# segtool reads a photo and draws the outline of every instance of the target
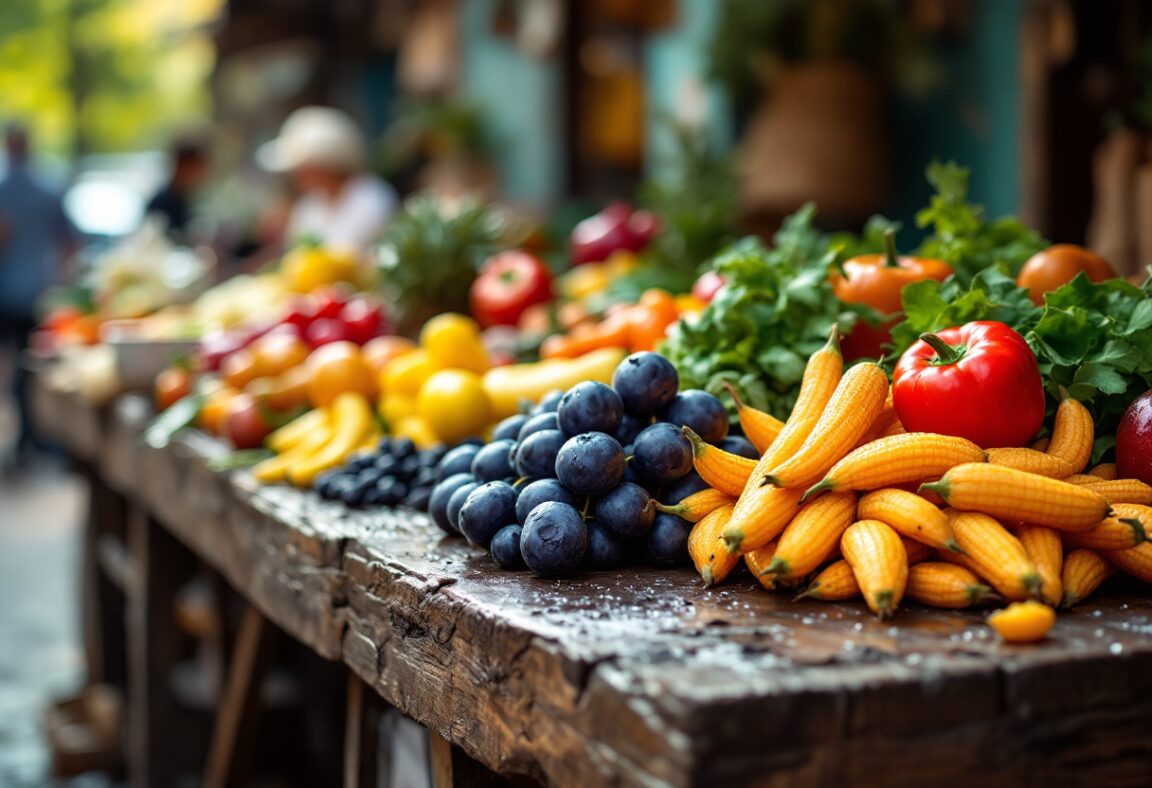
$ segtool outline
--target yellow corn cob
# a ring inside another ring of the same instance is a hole
[[[1071,484],[1080,485],[1087,485],[1096,484],[1105,481],[1098,477],[1087,474],[1074,474],[1061,479],[1064,481]]]
[[[765,476],[765,481],[779,487],[807,488],[821,479],[835,463],[844,457],[857,443],[882,409],[889,385],[887,375],[878,364],[861,362],[846,372],[822,415],[805,442],[793,456],[780,464]]]
[[[879,437],[882,438],[891,437],[896,435],[905,434],[906,430],[897,416],[895,419],[888,421],[885,427],[880,433]]]
[[[1050,444],[1047,449],[1048,454],[1061,458],[1071,466],[1073,473],[1079,473],[1086,467],[1092,452],[1095,435],[1095,427],[1090,413],[1082,403],[1069,396],[1066,391],[1061,390],[1061,402],[1057,410]]]
[[[744,404],[735,389],[729,384],[724,385],[734,402],[742,430],[745,436],[762,455],[767,450],[784,427],[784,423],[770,414]]]
[[[894,407],[891,389],[890,387],[884,406],[864,435],[858,440],[854,449],[886,435],[904,431]]]
[[[1036,567],[1041,579],[1041,600],[1050,605],[1059,605],[1063,595],[1061,575],[1063,559],[1063,546],[1060,534],[1052,528],[1030,524],[1021,524],[1016,530],[1016,537],[1024,547],[1028,556]]]
[[[886,488],[871,492],[861,498],[858,508],[858,518],[863,519],[872,519],[885,522],[900,534],[935,548],[956,551],[960,550],[946,517],[940,509],[917,494],[894,488]]]
[[[1047,436],[1034,441],[1029,447],[1030,448],[1036,451],[1046,451],[1050,445],[1051,440]]]
[[[936,562],[926,562],[910,567],[907,586],[907,595],[923,604],[942,608],[961,609],[980,603],[992,593],[992,588],[979,582],[979,578],[966,568],[948,563]]]
[[[1147,541],[1147,535],[1144,527],[1139,519],[1111,517],[1102,521],[1096,528],[1091,531],[1065,534],[1064,543],[1069,547],[1105,551],[1123,550],[1137,546]]]
[[[937,493],[952,507],[959,510],[982,512],[1007,521],[1024,521],[1070,531],[1090,530],[1109,514],[1110,508],[1106,500],[1097,493],[1069,483],[987,463],[971,463],[956,466],[937,482],[921,485],[920,490],[930,490]]]
[[[909,566],[925,561],[936,555],[936,551],[924,543],[904,537],[900,537],[905,547]],[[952,553],[947,550],[943,552]]]
[[[732,513],[733,505],[729,504],[714,510],[694,525],[688,539],[688,551],[699,574],[707,588],[724,581],[739,562],[740,556],[729,552],[720,535]]]
[[[1147,531],[1152,531],[1152,506],[1127,503],[1121,503],[1113,506],[1113,514],[1115,517],[1132,518],[1139,520]]]
[[[1124,479],[1106,480],[1085,474],[1084,478],[1077,478],[1071,482],[1079,486],[1101,494],[1110,505],[1127,504],[1152,505],[1152,486],[1136,479]]]
[[[1115,463],[1101,463],[1088,470],[1086,474],[1106,480],[1114,480],[1118,478],[1117,468]]]
[[[765,572],[782,577],[799,577],[809,574],[828,559],[837,549],[842,534],[855,519],[856,495],[851,492],[829,494],[806,504],[784,530],[778,542],[774,557]]]
[[[1061,479],[1068,477],[1075,472],[1072,465],[1062,457],[1025,448],[994,448],[987,451],[988,462],[995,465],[1006,467],[1050,478]]]
[[[926,433],[905,433],[878,439],[856,449],[836,463],[821,481],[806,492],[809,497],[821,491],[847,489],[872,490],[904,483],[938,478],[956,465],[984,461],[986,454],[979,446],[963,438]]]
[[[986,580],[1005,598],[1011,600],[1021,600],[1037,595],[1041,590],[1042,579],[1037,568],[1018,539],[1007,531],[997,520],[985,514],[950,510],[947,515],[956,537],[965,555],[957,557],[958,562]]]
[[[822,414],[840,379],[844,362],[840,354],[838,331],[834,328],[827,344],[810,357],[803,376],[797,401],[787,422],[757,465],[737,503],[724,535],[731,551],[747,552],[763,546],[777,537],[790,519],[799,496],[784,495],[776,488],[760,484],[762,477],[778,463],[791,456],[805,441]]]
[[[1152,542],[1144,542],[1138,546],[1130,549],[1109,552],[1104,555],[1117,567],[1126,573],[1146,582],[1152,582]]]
[[[805,590],[797,598],[806,598],[824,601],[837,601],[850,599],[860,596],[861,592],[851,565],[845,560],[841,559],[829,565],[816,575]]]
[[[882,619],[892,616],[904,595],[909,571],[906,552],[898,534],[889,526],[877,520],[860,520],[853,524],[845,531],[841,541],[841,552],[851,567],[869,608]]]
[[[766,590],[776,591],[794,587],[794,581],[784,579],[780,579],[773,575],[765,574],[764,571],[773,558],[777,543],[774,541],[756,550],[743,554],[744,561],[748,569]]]
[[[692,444],[693,460],[695,468],[704,482],[726,494],[735,497],[742,493],[749,478],[758,463],[754,460],[727,452],[704,441],[689,427],[684,427],[683,432]]]
[[[736,503],[734,498],[714,489],[710,488],[693,494],[685,498],[677,504],[669,506],[658,503],[654,503],[655,508],[660,511],[677,516],[689,522],[694,523],[698,522],[711,512],[723,506]]]
[[[1055,612],[1052,608],[1038,602],[1030,600],[1025,602],[1016,602],[1001,610],[992,613],[987,620],[988,625],[992,628],[1008,643],[1031,643],[1044,639],[1056,620]]]
[[[1078,549],[1068,554],[1064,560],[1062,575],[1063,593],[1062,607],[1069,608],[1091,595],[1114,571],[1113,566],[1099,553],[1085,549]]]

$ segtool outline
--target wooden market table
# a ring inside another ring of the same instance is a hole
[[[983,613],[940,611],[910,604],[890,623],[875,622],[863,605],[802,602],[763,592],[746,573],[719,589],[703,590],[692,571],[632,567],[560,581],[498,571],[484,553],[443,535],[425,516],[404,510],[353,511],[286,487],[260,487],[247,473],[213,473],[205,462],[225,451],[219,443],[193,430],[162,450],[145,447],[140,436],[151,414],[144,398],[128,396],[101,410],[39,381],[34,399],[38,422],[91,469],[96,520],[104,486],[123,497],[131,511],[127,550],[135,557],[127,570],[102,553],[101,565],[142,592],[128,625],[169,615],[154,598],[169,582],[155,552],[169,540],[211,565],[265,618],[327,660],[342,661],[379,698],[501,776],[562,785],[972,785],[1147,785],[1152,783],[1152,592],[1123,584],[1062,615],[1046,643],[1024,647],[1003,646],[982,622]],[[154,655],[129,637],[129,715],[158,715]],[[138,720],[133,769],[165,750],[164,733]],[[259,651],[241,630],[229,677],[230,688],[241,686]]]

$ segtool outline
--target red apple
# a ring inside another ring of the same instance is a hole
[[[1135,478],[1152,485],[1152,390],[1145,393],[1132,402],[1123,415],[1117,432],[1116,443],[1117,473],[1120,478]]]

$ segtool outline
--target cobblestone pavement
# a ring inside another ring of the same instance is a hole
[[[49,755],[41,733],[41,714],[49,700],[72,693],[82,685],[83,670],[77,588],[81,514],[85,495],[81,481],[54,463],[0,479],[0,788],[25,788],[61,785],[94,787],[108,784],[97,774],[67,783],[49,779]]]

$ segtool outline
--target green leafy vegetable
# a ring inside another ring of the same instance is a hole
[[[835,263],[836,253],[828,237],[813,228],[815,208],[809,204],[785,221],[769,250],[753,237],[741,240],[713,259],[713,266],[728,282],[698,319],[679,322],[662,349],[679,369],[683,388],[701,388],[722,396],[725,382],[734,386],[746,403],[785,418],[795,400],[807,358],[824,344],[834,323],[846,333],[863,314],[874,318],[873,310],[863,306],[842,304],[834,295],[828,279],[829,267]]]

